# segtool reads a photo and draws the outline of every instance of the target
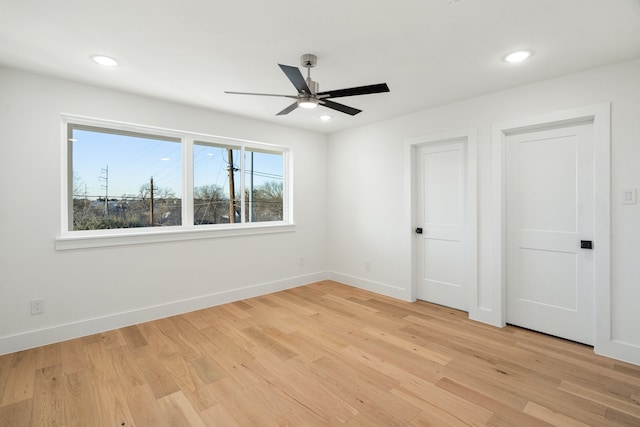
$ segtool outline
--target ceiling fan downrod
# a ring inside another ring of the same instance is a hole
[[[315,95],[319,90],[319,84],[311,79],[310,72],[311,68],[315,67],[317,64],[317,56],[312,54],[303,54],[300,58],[301,65],[307,69],[307,75],[306,82],[311,92],[310,96],[311,95]]]

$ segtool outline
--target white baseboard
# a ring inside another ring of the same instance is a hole
[[[405,301],[412,302],[411,295],[411,290],[384,283],[373,281],[355,276],[348,275],[332,271],[327,272],[327,278],[350,286],[391,297],[394,298]]]
[[[486,308],[478,307],[469,307],[469,319],[494,326],[500,328],[505,327],[505,323],[501,322],[499,318],[499,313],[496,313],[492,310]]]
[[[615,340],[609,340],[611,341],[597,342],[594,348],[595,353],[600,355],[619,360],[640,366],[640,346]]]
[[[253,285],[192,298],[115,314],[68,323],[8,336],[0,337],[0,355],[63,341],[154,320],[240,300],[250,298],[297,287],[327,279],[327,272],[320,272],[272,282]]]

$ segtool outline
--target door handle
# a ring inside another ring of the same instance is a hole
[[[584,249],[593,249],[593,242],[589,240],[581,240],[580,245],[581,248]]]
[[[423,229],[419,227],[415,229],[415,233],[417,234],[421,234],[423,233]]]

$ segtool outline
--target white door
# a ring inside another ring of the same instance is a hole
[[[560,128],[534,131],[506,136],[506,232],[507,322],[516,325],[587,344],[594,344],[594,262],[593,254],[598,242],[593,242],[593,249],[582,249],[580,241],[592,241],[594,234],[594,182],[593,127],[592,122]]]
[[[417,227],[416,231],[417,281],[417,298],[456,309],[467,310],[465,279],[465,244],[464,240],[465,208],[465,142],[453,142],[423,146],[417,149],[416,163],[417,179],[416,187],[417,197]]]

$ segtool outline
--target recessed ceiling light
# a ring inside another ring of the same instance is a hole
[[[332,119],[332,116],[330,115],[321,115],[319,118],[321,119],[319,120],[326,121],[324,122],[329,121]]]
[[[102,66],[109,67],[114,67],[119,65],[118,61],[110,57],[102,55],[95,55],[90,58],[94,61],[94,62]]]
[[[502,59],[506,62],[512,63],[516,63],[521,62],[529,58],[533,55],[533,52],[529,50],[523,50],[519,51],[516,51],[509,54]]]

